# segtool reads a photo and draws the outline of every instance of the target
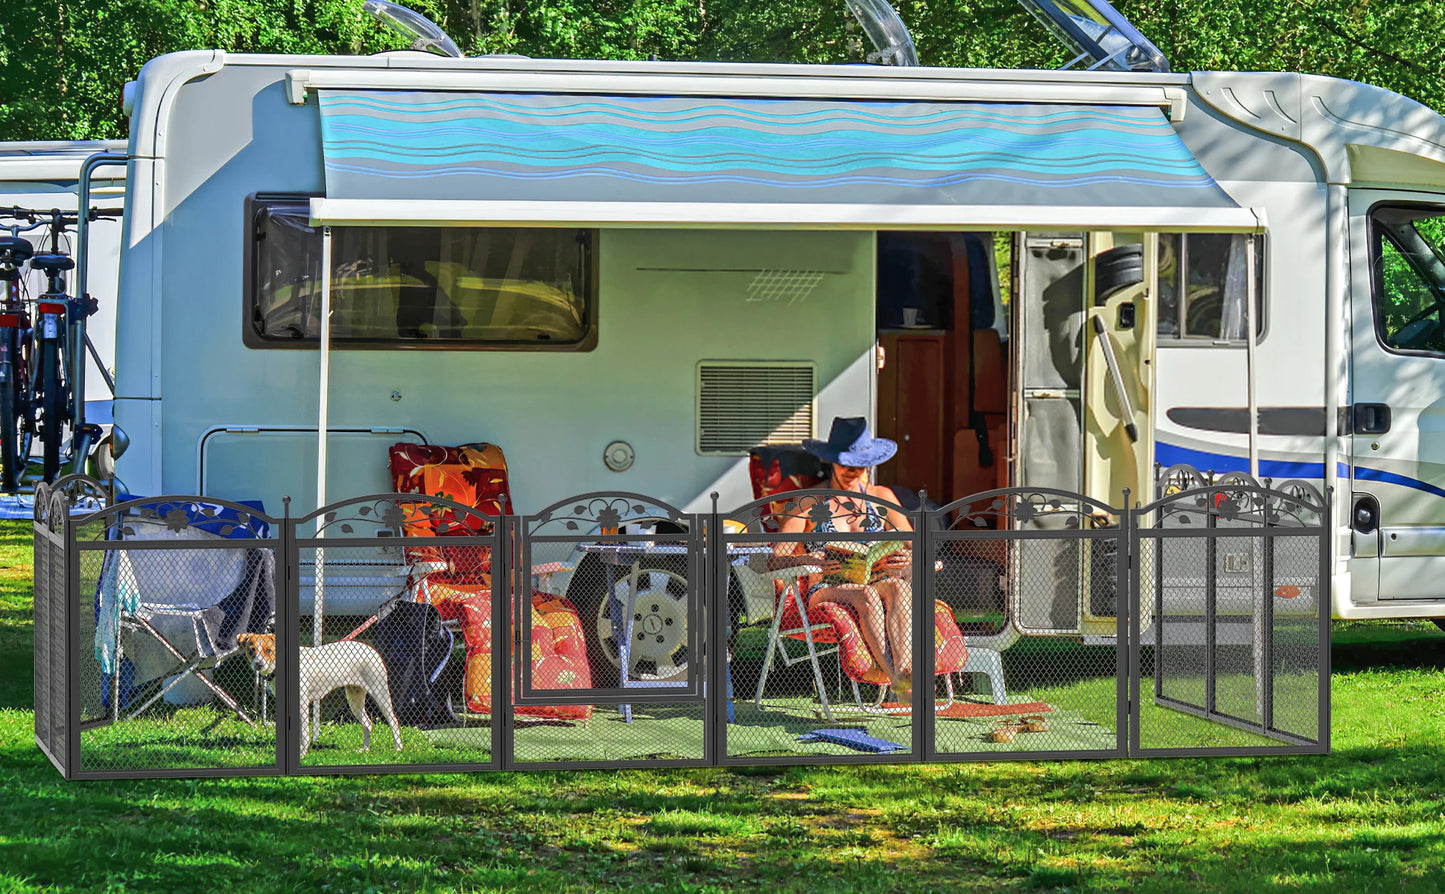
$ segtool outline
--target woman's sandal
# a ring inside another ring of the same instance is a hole
[[[895,695],[899,704],[903,706],[911,706],[913,693],[913,682],[911,676],[907,676],[895,681],[892,685]]]
[[[1019,731],[1035,733],[1048,731],[1049,727],[1044,718],[1040,715],[1031,715],[1021,718],[1019,724]]]
[[[1018,731],[1018,727],[1006,720],[1000,720],[989,731],[986,736],[989,742],[997,744],[1005,744],[1013,742]]]

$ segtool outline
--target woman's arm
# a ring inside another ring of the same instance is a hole
[[[807,552],[804,544],[797,542],[781,542],[773,544],[773,555],[768,561],[769,570],[776,570],[803,565],[822,566],[824,573],[833,574],[841,571],[841,561],[825,559],[823,549]],[[808,516],[808,512],[816,502],[816,498],[806,497],[798,500],[796,507],[791,507],[790,514],[782,518],[778,533],[789,534],[807,533],[813,526]]]
[[[889,507],[879,507],[884,510],[887,523],[894,531],[911,532],[913,528],[907,515]],[[893,488],[882,485],[869,485],[869,495],[896,504],[900,502]]]

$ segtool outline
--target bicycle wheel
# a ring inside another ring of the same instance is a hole
[[[23,471],[23,459],[20,453],[20,417],[17,390],[19,381],[17,328],[4,326],[0,331],[0,493],[16,493]]]
[[[39,342],[40,394],[39,404],[40,414],[40,435],[42,444],[43,476],[46,482],[53,482],[58,474],[60,466],[60,452],[65,412],[65,404],[61,374],[61,353],[58,339],[44,338]]]

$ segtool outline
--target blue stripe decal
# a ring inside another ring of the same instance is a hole
[[[1445,489],[1427,483],[1416,479],[1385,471],[1356,466],[1354,479],[1362,481],[1371,481],[1396,485],[1423,491],[1437,497],[1445,497]]]
[[[1156,461],[1164,466],[1187,464],[1203,471],[1224,472],[1248,472],[1248,458],[1202,451],[1156,442]],[[1385,483],[1417,490],[1439,497],[1445,497],[1445,489],[1411,477],[1356,465],[1354,471],[1353,480]],[[1323,480],[1324,464],[1260,460],[1260,477]],[[1349,465],[1342,462],[1337,464],[1337,475],[1347,479],[1351,478]]]

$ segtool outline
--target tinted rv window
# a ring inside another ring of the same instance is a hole
[[[1264,249],[1262,237],[1224,234],[1161,234],[1160,239],[1160,296],[1158,335],[1162,338],[1216,342],[1245,342],[1246,335],[1245,321],[1249,313],[1247,257],[1247,242],[1255,239],[1255,281],[1259,296],[1257,301],[1258,317],[1255,322],[1256,336],[1263,335],[1265,321],[1264,280]]]
[[[332,226],[332,339],[379,347],[391,345],[451,347],[494,346],[537,348],[585,346],[591,328],[593,231],[572,229],[469,227]],[[255,216],[251,301],[252,334],[265,344],[305,343],[319,340],[321,231],[309,225],[306,205],[282,204],[260,207]]]
[[[1378,336],[1387,348],[1445,354],[1445,326],[1441,317],[1441,306],[1445,301],[1445,208],[1422,206],[1375,207],[1371,216],[1375,317]]]

